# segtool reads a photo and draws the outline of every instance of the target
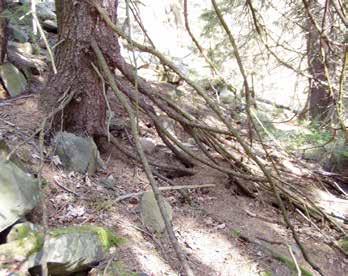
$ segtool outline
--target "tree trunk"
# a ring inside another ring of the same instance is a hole
[[[1,18],[0,16],[0,64],[2,64],[4,61],[6,53],[7,43],[7,30],[6,32],[7,26],[7,21],[5,18]],[[0,0],[0,15],[5,9],[5,4],[6,6],[5,0]]]
[[[309,110],[310,116],[312,120],[321,121],[327,118],[330,107],[333,102],[333,98],[330,94],[328,86],[322,83],[327,83],[328,81],[327,77],[325,73],[325,61],[321,51],[323,50],[327,56],[329,53],[327,48],[321,43],[321,39],[319,34],[316,28],[307,15],[307,24],[308,28],[307,41],[307,47],[308,67],[309,73],[314,77],[309,80]],[[320,17],[320,12],[321,8],[319,3],[315,0],[311,0],[309,3],[309,9],[315,19],[318,20]],[[328,24],[332,24],[329,21]]]
[[[106,25],[97,13],[87,1],[56,0],[56,5],[58,24],[58,35],[60,43],[55,52],[55,60],[58,74],[50,73],[45,91],[42,94],[41,103],[46,111],[51,111],[53,107],[57,106],[62,97],[70,93],[74,93],[74,98],[65,108],[62,114],[58,114],[54,120],[54,127],[78,133],[96,136],[105,134],[106,104],[102,89],[102,83],[98,75],[92,67],[92,63],[97,64],[94,54],[90,46],[91,39],[95,39],[102,50],[110,67],[115,67],[116,59],[121,58],[120,50],[117,37]],[[117,11],[118,0],[99,0],[100,5],[102,5],[109,14],[110,18],[115,20]]]

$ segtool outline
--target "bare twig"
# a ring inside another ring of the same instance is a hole
[[[176,190],[189,189],[199,189],[206,188],[215,187],[215,184],[204,184],[202,185],[185,185],[177,186],[163,187],[159,187],[159,190],[162,191]],[[143,192],[131,193],[117,197],[115,200],[115,202],[119,202],[121,201],[129,198],[141,196],[142,194],[146,192],[147,191],[141,191]]]
[[[292,249],[290,245],[288,245],[288,250],[291,256],[291,257],[295,264],[297,270],[298,276],[301,276],[302,274],[302,272],[294,255]]]

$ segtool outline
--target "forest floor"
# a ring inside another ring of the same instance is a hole
[[[316,275],[304,260],[289,230],[285,225],[279,209],[264,201],[261,196],[255,199],[240,195],[233,186],[228,188],[229,180],[226,176],[210,168],[202,166],[195,166],[195,175],[171,179],[177,185],[215,184],[213,188],[191,190],[190,195],[195,201],[194,205],[187,204],[177,191],[167,191],[163,193],[165,197],[172,205],[174,210],[173,227],[180,244],[187,256],[189,263],[196,275],[297,275],[296,269],[292,270],[279,259],[270,253],[269,249],[292,260],[288,247],[290,246],[298,263],[307,270]],[[123,263],[124,270],[130,272],[143,272],[149,275],[177,275],[180,265],[167,237],[153,235],[143,225],[139,211],[139,198],[135,196],[116,203],[117,196],[143,191],[150,189],[147,179],[142,169],[135,166],[134,161],[125,156],[110,144],[104,142],[101,148],[101,156],[106,164],[106,170],[102,170],[92,177],[65,172],[52,162],[45,162],[42,175],[49,184],[44,189],[49,217],[49,226],[78,225],[92,223],[108,227],[120,236],[126,238],[126,243],[117,249],[109,258],[115,258]],[[324,242],[323,235],[338,236],[328,225],[318,223],[320,231],[312,224],[308,222],[294,210],[289,210],[289,216],[308,254],[326,275],[348,275],[348,260],[338,251]],[[6,101],[7,105],[0,107],[0,132],[12,147],[29,136],[40,124],[44,117],[38,108],[38,95],[29,95],[25,97]],[[35,138],[18,150],[18,155],[27,162],[35,172],[39,165],[38,140]],[[179,164],[170,153],[163,149],[154,152],[151,156],[161,164]],[[320,199],[326,201],[326,205],[342,208],[343,212],[348,210],[348,201],[332,196],[324,196]],[[106,187],[99,182],[111,175],[115,178],[115,187]],[[39,208],[29,217],[33,222],[41,223],[41,213]],[[157,139],[154,129],[142,129],[142,134]],[[131,149],[125,136],[120,135],[119,142]],[[304,176],[303,183],[291,183],[312,186],[311,181]],[[327,192],[321,191],[322,195],[332,195]],[[348,231],[348,225],[341,225]]]

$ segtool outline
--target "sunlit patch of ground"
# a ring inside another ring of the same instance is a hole
[[[177,230],[180,234],[181,243],[185,244],[186,246],[185,250],[195,259],[209,267],[214,273],[214,275],[258,275],[257,262],[251,259],[247,256],[242,255],[236,244],[234,244],[225,236],[216,229],[210,229],[191,218],[181,218],[179,223],[177,223]]]
[[[318,205],[325,211],[330,214],[344,218],[348,215],[348,200],[346,199],[339,198],[331,193],[321,190],[317,189],[313,191],[313,195],[314,195]]]
[[[150,275],[176,275],[175,271],[174,271],[162,257],[153,244],[149,241],[145,239],[140,228],[132,221],[128,218],[124,216],[115,214],[112,219],[113,222],[117,222],[118,229],[118,233],[127,238],[125,245],[121,246],[120,250],[122,255],[122,259],[127,265],[129,269],[133,268],[134,270],[148,273]]]

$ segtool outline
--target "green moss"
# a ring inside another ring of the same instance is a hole
[[[124,240],[120,238],[113,234],[110,230],[100,227],[96,227],[96,228],[94,231],[98,236],[100,240],[102,243],[103,247],[107,250],[111,247],[115,246],[119,246],[123,241]]]
[[[28,256],[30,256],[36,253],[40,252],[43,247],[44,241],[44,237],[43,233],[38,233],[39,232],[35,233],[30,234],[34,236],[35,236],[35,245],[33,249],[29,251]]]
[[[260,273],[260,276],[272,276],[272,272],[268,271],[264,271]]]
[[[286,265],[289,269],[293,271],[297,271],[297,269],[295,263],[291,260],[283,256],[277,254],[277,255],[274,254],[273,256],[279,261]],[[303,276],[313,276],[313,274],[305,269],[301,267],[300,268]]]
[[[26,254],[27,258],[28,257],[39,252],[42,248],[44,243],[44,237],[43,233],[35,232],[31,232],[31,233],[22,238],[17,240],[18,244],[18,246],[25,250],[28,248],[28,244],[31,248],[30,249]]]
[[[121,238],[120,238],[115,235],[109,230],[102,227],[100,227],[92,225],[85,225],[81,226],[73,226],[62,228],[60,228],[54,229],[50,231],[50,235],[53,237],[59,237],[66,234],[74,233],[91,233],[91,232],[97,235],[104,249],[107,250],[111,247],[114,246],[118,246],[124,242],[125,241]]]
[[[240,230],[232,229],[231,231],[231,235],[234,237],[239,238],[241,234],[241,231]]]
[[[15,230],[16,235],[16,239],[19,240],[23,239],[29,235],[32,231],[29,226],[25,224],[22,224],[18,226]]]
[[[110,210],[113,206],[113,202],[109,200],[99,199],[97,199],[97,201],[91,204],[91,206],[94,210],[98,212],[103,210],[105,211]]]
[[[345,237],[339,241],[339,245],[347,254],[348,252],[348,237]]]

